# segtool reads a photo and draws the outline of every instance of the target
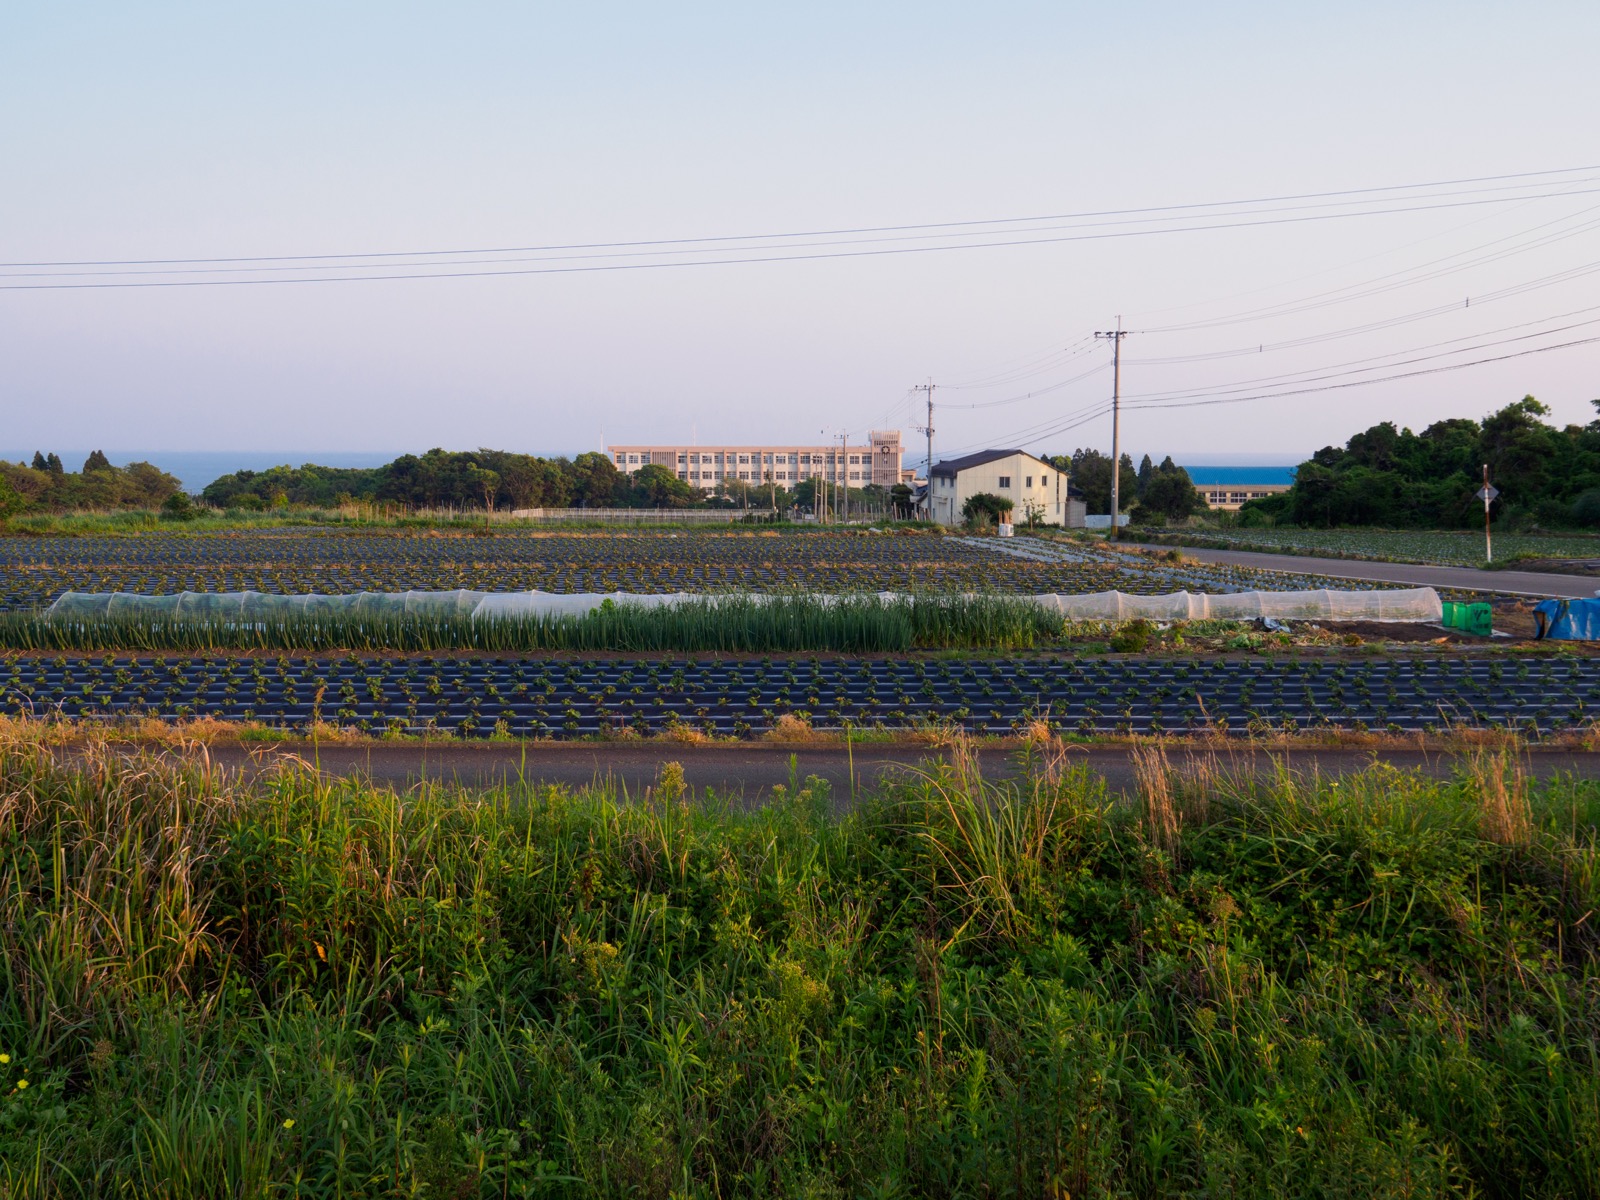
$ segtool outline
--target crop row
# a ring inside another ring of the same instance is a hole
[[[1065,620],[1029,599],[1012,596],[927,595],[915,597],[780,595],[770,596],[700,596],[657,607],[606,603],[584,614],[514,614],[479,620],[466,613],[386,611],[309,612],[243,619],[220,613],[185,615],[127,613],[98,616],[0,612],[0,649],[36,651],[208,653],[223,650],[328,653],[344,651],[466,651],[499,653],[562,650],[625,652],[889,652],[913,649],[1025,649],[1063,636]]]
[[[1510,726],[1537,734],[1585,723],[1600,713],[1600,661],[1567,658],[1506,661],[1488,658],[1294,661],[1013,658],[929,662],[825,658],[800,659],[567,661],[543,659],[46,657],[13,655],[0,662],[0,711],[20,716],[214,718],[302,730],[320,721],[374,732],[446,731],[463,736],[509,735],[556,738],[665,731],[679,725],[730,737],[759,733],[787,713],[822,727],[903,728],[932,722],[953,723],[975,732],[1008,733],[1042,720],[1061,732],[1127,733],[1327,727],[1411,731],[1470,726]]]
[[[44,606],[64,591],[171,594],[183,591],[351,594],[360,591],[450,590],[649,593],[734,591],[1084,593],[1114,590],[1142,594],[1187,590],[1224,591],[1327,586],[1314,577],[1218,566],[1168,565],[1095,547],[1065,547],[1033,538],[1017,553],[996,539],[830,532],[778,535],[712,533],[576,535],[501,534],[483,537],[391,536],[296,530],[279,532],[87,538],[0,538],[0,609]]]

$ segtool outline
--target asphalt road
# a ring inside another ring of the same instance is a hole
[[[1183,547],[1178,547],[1185,557],[1204,563],[1240,566],[1353,579],[1468,590],[1475,590],[1542,597],[1586,598],[1595,595],[1600,581],[1584,577],[1510,570],[1498,571],[1416,564],[1386,563],[1244,551]],[[1171,550],[1171,546],[1136,543],[1123,543],[1153,550]]]
[[[621,795],[638,796],[658,781],[662,764],[671,760],[682,764],[686,782],[698,792],[740,796],[747,804],[770,796],[773,787],[817,776],[827,781],[836,797],[847,797],[886,780],[932,770],[949,756],[946,750],[921,745],[793,745],[754,744],[697,746],[656,743],[517,746],[482,743],[444,746],[381,744],[354,746],[322,745],[315,755],[304,745],[283,748],[211,747],[210,758],[217,765],[251,774],[270,769],[278,759],[294,754],[334,778],[362,778],[403,787],[425,779],[471,787],[487,787],[523,781],[578,786],[609,782]],[[1176,767],[1191,759],[1213,757],[1221,767],[1269,774],[1283,768],[1302,774],[1338,775],[1364,769],[1376,760],[1446,778],[1456,770],[1455,759],[1438,752],[1404,748],[1256,750],[1225,746],[1215,750],[1169,747],[1166,755]],[[1062,760],[1069,767],[1082,765],[1104,777],[1113,793],[1131,791],[1135,779],[1132,753],[1124,747],[1070,747]],[[1561,772],[1600,778],[1600,753],[1534,748],[1525,755],[1531,773],[1542,778]],[[1014,750],[983,749],[977,752],[981,772],[986,779],[1004,779],[1025,769],[1022,755]]]

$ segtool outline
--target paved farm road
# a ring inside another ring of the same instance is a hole
[[[1510,570],[1497,571],[1418,564],[1388,563],[1243,551],[1205,549],[1184,546],[1179,548],[1184,556],[1203,563],[1222,564],[1360,580],[1388,582],[1445,589],[1460,589],[1548,597],[1585,598],[1595,595],[1600,579]],[[1123,544],[1162,552],[1175,547],[1130,542]]]
[[[839,744],[787,746],[761,743],[697,746],[655,742],[632,744],[546,744],[527,748],[488,743],[425,746],[412,744],[322,745],[316,762],[328,776],[362,778],[402,787],[426,779],[472,787],[491,786],[519,780],[577,786],[610,781],[620,792],[636,798],[657,781],[663,762],[679,761],[691,786],[758,802],[771,794],[772,786],[815,775],[828,781],[836,797],[843,799],[882,780],[930,769],[947,753],[927,746],[870,744],[847,748]],[[1457,767],[1451,756],[1398,747],[1381,750],[1322,748],[1267,752],[1225,745],[1215,751],[1169,748],[1168,759],[1177,767],[1189,757],[1214,756],[1219,767],[1272,773],[1281,764],[1298,773],[1342,774],[1363,769],[1377,759],[1404,769],[1420,769],[1431,775],[1449,777]],[[1066,750],[1065,765],[1082,765],[1103,776],[1112,793],[1128,792],[1134,785],[1133,759],[1124,747],[1074,747]],[[1590,778],[1600,773],[1600,753],[1534,748],[1524,758],[1529,771],[1540,778],[1562,772]],[[209,752],[213,764],[249,772],[269,768],[281,753],[312,759],[311,749],[300,743],[278,751],[214,745]],[[980,769],[985,778],[1002,779],[1023,770],[1021,756],[1014,750],[980,750]]]

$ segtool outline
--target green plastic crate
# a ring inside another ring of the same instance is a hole
[[[1470,634],[1487,637],[1492,635],[1492,606],[1487,602],[1468,604],[1458,606],[1462,611],[1460,628]]]
[[[1442,625],[1448,629],[1456,629],[1461,628],[1461,611],[1465,606],[1458,602],[1442,601]]]

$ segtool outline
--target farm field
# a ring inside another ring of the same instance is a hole
[[[155,534],[126,537],[0,538],[0,609],[25,609],[47,605],[64,591],[169,594],[184,591],[348,594],[361,591],[450,590],[651,593],[737,591],[1056,593],[1278,590],[1330,586],[1329,581],[1307,575],[1161,562],[1088,544],[1022,538],[1009,542],[923,533],[873,534],[864,532],[623,534],[370,535],[312,529],[255,533]]]
[[[11,656],[0,662],[0,712],[15,717],[113,720],[150,716],[170,721],[207,718],[302,732],[326,724],[365,732],[549,739],[659,735],[682,731],[721,737],[756,737],[791,719],[819,728],[910,732],[933,725],[1004,737],[1046,729],[1053,734],[1176,734],[1220,730],[1235,733],[1332,728],[1397,732],[1443,732],[1449,728],[1507,728],[1537,736],[1589,724],[1600,710],[1600,659],[1562,655],[1508,659],[1497,656],[1272,659],[1009,656],[916,660],[848,657],[572,659],[491,657]]]
[[[1169,544],[1350,558],[1386,562],[1406,562],[1450,566],[1476,567],[1483,565],[1485,546],[1482,532],[1355,529],[1297,529],[1253,528],[1245,529],[1155,530],[1147,538]],[[1600,559],[1600,537],[1511,534],[1495,533],[1493,541],[1496,560],[1503,563],[1522,555],[1553,559]]]
[[[665,767],[648,802],[559,788],[395,791],[291,770],[248,785],[191,756],[123,757],[94,744],[67,765],[30,731],[0,728],[3,827],[0,1022],[0,1193],[16,1200],[87,1196],[859,1196],[1579,1197],[1600,1194],[1600,951],[1590,916],[1600,903],[1594,780],[1530,783],[1501,755],[1471,757],[1443,784],[1388,770],[1267,785],[1216,769],[1176,773],[1149,757],[1135,803],[1110,802],[1100,779],[1070,765],[998,785],[952,770],[882,790],[837,815],[823,785],[807,784],[749,813],[704,802]]]

